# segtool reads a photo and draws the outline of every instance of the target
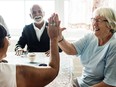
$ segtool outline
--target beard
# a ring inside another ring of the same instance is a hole
[[[34,19],[35,23],[39,24],[43,22],[43,17],[41,16],[35,16]]]

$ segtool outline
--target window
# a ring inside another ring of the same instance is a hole
[[[2,15],[9,29],[11,36],[11,37],[16,36],[19,38],[20,35],[23,29],[23,28],[26,24],[30,24],[33,20],[32,21],[29,15],[30,11],[30,7],[34,4],[38,4],[42,6],[45,11],[45,18],[46,20],[50,17],[53,12],[57,12],[58,13],[61,20],[61,25],[62,25],[67,28],[67,31],[64,31],[64,36],[67,38],[73,38],[74,36],[74,40],[77,36],[77,35],[82,36],[83,32],[83,29],[80,34],[79,28],[80,30],[80,27],[83,28],[83,24],[85,26],[84,28],[90,25],[90,19],[89,21],[91,14],[92,10],[91,12],[92,6],[91,8],[92,2],[92,0],[0,0],[0,15]],[[116,0],[111,0],[112,3],[109,3],[109,5],[115,8],[115,5],[113,4]],[[103,0],[106,1],[110,1],[108,0]],[[84,32],[86,32],[85,29]],[[79,33],[78,35],[78,31]]]
[[[45,17],[46,21],[55,10],[54,0],[37,0],[39,1],[35,0],[0,0],[0,15],[2,15],[2,18],[3,16],[5,23],[6,21],[7,26],[9,29],[11,36],[11,37],[14,36],[18,36],[20,35],[22,31],[24,26],[26,25],[24,24],[30,24],[32,21],[29,14],[30,14],[30,7],[34,4],[40,3],[38,4],[41,5],[45,11],[45,15],[46,15]]]

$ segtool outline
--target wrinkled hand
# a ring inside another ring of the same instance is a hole
[[[48,25],[48,34],[50,38],[51,39],[58,38],[59,32],[59,27],[60,29],[59,25],[60,27],[60,21],[58,17],[58,16],[59,15],[54,13],[48,20],[49,24]]]
[[[63,31],[67,28],[62,27],[64,28],[59,28],[59,32],[58,41],[62,39],[63,38],[62,31]]]
[[[58,15],[54,13],[48,20],[49,21],[49,25],[52,25],[48,27],[51,28],[55,29],[56,26],[58,30],[58,40],[61,40],[62,38],[62,30],[63,32],[66,28],[65,27],[61,28],[60,25],[60,21]],[[52,31],[51,32],[52,34]]]
[[[22,48],[18,48],[16,51],[15,55],[19,56],[23,54],[24,50]]]

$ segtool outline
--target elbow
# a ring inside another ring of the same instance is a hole
[[[50,78],[53,80],[57,77],[59,73],[59,69],[53,69],[53,73],[51,74],[54,75]]]
[[[69,50],[67,51],[63,51],[68,55],[76,55],[77,54],[76,50]]]

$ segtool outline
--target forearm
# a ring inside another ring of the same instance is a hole
[[[50,59],[51,57],[49,65],[50,66],[55,69],[59,70],[59,60],[60,62],[59,53],[58,46],[58,42],[57,37],[56,39],[50,40]]]
[[[61,42],[58,42],[59,47],[67,54],[71,55],[75,55],[76,54],[76,50],[72,44],[67,41],[63,38],[62,42],[60,39],[59,41]]]
[[[15,50],[16,51],[20,48],[22,47],[20,45],[16,45]]]
[[[111,86],[103,82],[101,82],[92,86],[90,87],[113,87],[115,86]]]

